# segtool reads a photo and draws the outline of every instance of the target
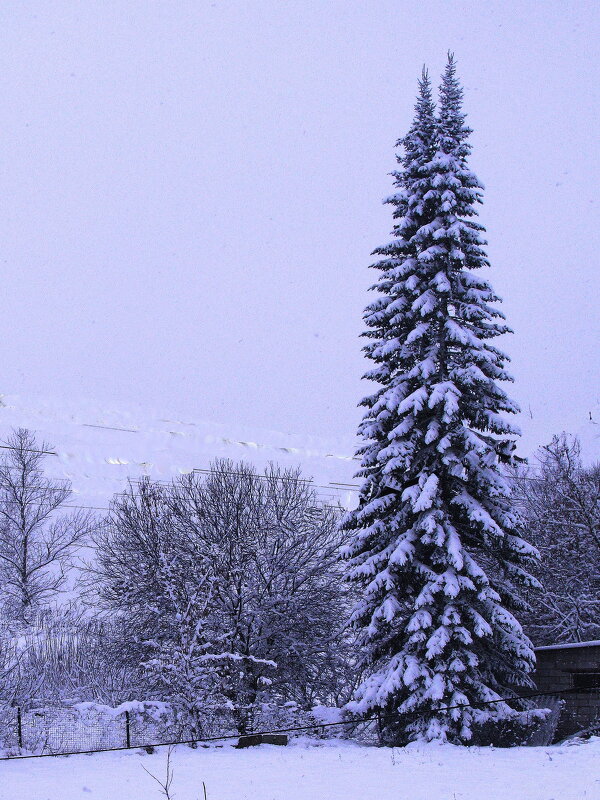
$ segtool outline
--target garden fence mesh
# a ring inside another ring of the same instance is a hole
[[[206,727],[206,738],[194,737],[187,726],[150,718],[146,715],[126,712],[115,715],[99,708],[55,707],[24,709],[17,707],[0,707],[0,759],[28,755],[55,755],[152,746],[175,743],[188,743],[195,738],[199,743],[213,739],[238,738],[231,720],[212,720]],[[581,692],[561,691],[527,695],[531,708],[525,713],[525,728],[532,722],[526,745],[548,745],[568,720],[570,729],[582,729],[600,735],[600,685]],[[255,731],[273,733],[278,731],[295,732],[320,738],[340,735],[365,741],[376,738],[378,717],[343,722],[323,722],[305,713],[294,722],[284,717],[264,719],[257,718]],[[517,743],[511,740],[516,730],[512,722],[496,725],[494,737],[507,745]],[[535,720],[536,708],[551,708],[551,714],[538,725]],[[409,721],[408,717],[398,717],[399,725]],[[487,739],[487,732],[482,728],[480,738]]]

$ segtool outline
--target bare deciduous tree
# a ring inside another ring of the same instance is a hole
[[[553,437],[552,442],[538,451],[536,466],[518,469],[514,477],[514,495],[523,516],[527,537],[540,551],[541,560],[536,574],[543,586],[542,591],[531,591],[529,599],[532,611],[523,617],[534,643],[539,645],[560,642],[582,641],[600,638],[600,464],[587,467],[582,465],[579,440],[563,435]]]
[[[279,705],[292,700],[306,706],[339,696],[345,675],[344,663],[346,603],[338,556],[341,539],[336,510],[319,503],[309,483],[297,472],[271,466],[260,476],[250,464],[217,461],[208,475],[191,474],[166,487],[144,481],[115,499],[106,526],[96,538],[97,557],[91,571],[101,603],[126,620],[130,633],[129,656],[145,668],[146,692],[162,691],[162,696],[183,708],[196,735],[212,712],[231,714],[241,734],[252,727],[255,713],[267,700]]]
[[[4,444],[4,454],[0,461],[0,574],[2,581],[2,599],[5,612],[24,622],[41,604],[48,601],[63,587],[76,548],[86,539],[93,529],[93,518],[89,512],[81,510],[71,513],[59,513],[72,494],[70,482],[50,479],[44,473],[42,463],[49,446],[44,443],[38,444],[33,433],[25,429],[17,429]]]
[[[215,600],[221,622],[224,649],[241,659],[224,663],[223,688],[236,712],[240,733],[252,727],[254,710],[262,694],[283,702],[293,700],[305,706],[325,701],[342,672],[340,662],[344,647],[342,632],[346,617],[345,590],[340,574],[339,553],[342,541],[337,510],[319,503],[311,484],[296,470],[286,470],[271,464],[261,477],[250,464],[218,460],[207,477],[193,473],[178,480],[172,495],[173,516],[179,530],[207,555],[213,570]]]
[[[121,660],[137,669],[135,689],[139,697],[156,699],[160,697],[172,703],[189,736],[195,738],[203,734],[207,716],[225,703],[216,680],[216,663],[227,654],[220,653],[220,642],[215,640],[212,585],[212,571],[205,558],[175,525],[169,500],[171,489],[143,479],[139,484],[130,484],[127,491],[115,497],[106,524],[95,536],[96,557],[88,569],[88,584],[100,603],[112,613],[123,634],[119,655]]]

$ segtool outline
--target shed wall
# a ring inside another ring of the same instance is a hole
[[[574,673],[600,673],[600,643],[587,644],[583,643],[576,647],[561,647],[536,649],[537,664],[535,676],[535,682],[540,691],[545,692],[574,690]],[[588,727],[595,722],[600,722],[600,688],[572,692],[562,696],[565,704],[557,733],[558,739]]]

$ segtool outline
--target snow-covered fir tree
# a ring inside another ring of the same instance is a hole
[[[535,661],[532,647],[512,612],[520,607],[518,588],[535,582],[528,572],[536,551],[518,536],[502,466],[513,463],[517,430],[503,415],[519,411],[499,384],[512,379],[504,368],[507,357],[490,342],[508,330],[491,285],[473,271],[488,265],[475,205],[481,202],[481,185],[466,164],[470,148],[454,61],[450,55],[443,79],[437,116],[427,72],[423,72],[414,121],[408,134],[397,143],[404,148],[394,175],[397,192],[386,201],[394,206],[393,241],[378,249],[376,299],[364,312],[369,342],[364,351],[376,366],[364,376],[380,384],[376,392],[362,401],[367,410],[360,427],[363,484],[357,509],[347,516],[349,576],[361,586],[362,598],[353,612],[353,624],[360,630],[369,672],[349,708],[356,712],[381,712],[383,741],[394,744],[417,739],[469,742],[475,726],[516,715],[506,702],[475,708],[465,705],[495,700],[527,684]],[[444,707],[465,706],[448,712]]]

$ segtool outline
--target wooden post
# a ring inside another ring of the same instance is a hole
[[[22,749],[23,745],[22,724],[21,708],[17,706],[17,731],[18,747]]]
[[[128,710],[126,710],[125,713],[126,738],[126,747],[129,748],[131,747],[130,728],[130,715]]]

